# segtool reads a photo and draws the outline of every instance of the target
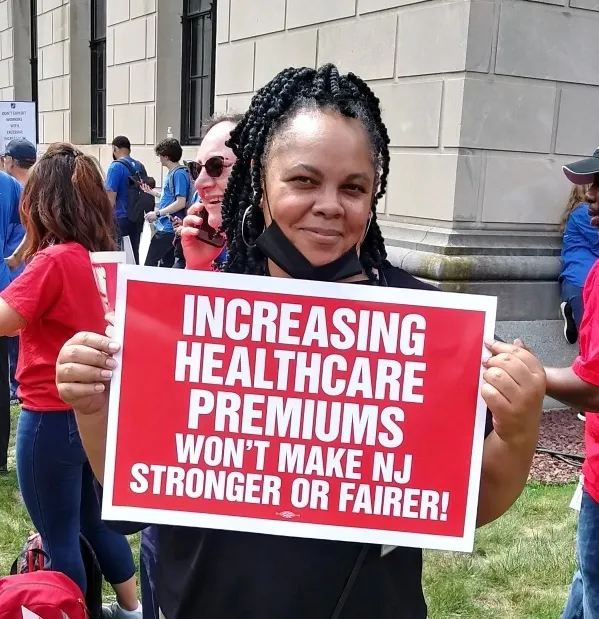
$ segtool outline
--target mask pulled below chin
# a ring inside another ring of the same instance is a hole
[[[332,262],[318,267],[312,265],[307,259],[291,242],[283,232],[274,220],[270,225],[256,241],[256,245],[261,252],[292,278],[316,281],[335,282],[350,278],[362,273],[363,271],[356,248],[352,247],[348,252]]]

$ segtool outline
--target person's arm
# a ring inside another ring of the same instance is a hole
[[[27,247],[27,238],[25,235],[18,246],[14,251],[11,256],[5,259],[6,262],[11,270],[15,269],[22,264],[24,257],[25,251]]]
[[[547,382],[547,394],[551,397],[574,409],[592,413],[593,412],[599,412],[599,386],[586,381],[579,377],[572,367],[565,368],[546,368]]]
[[[0,297],[0,336],[15,336],[25,326],[26,321],[19,313],[14,310]]]
[[[112,162],[108,169],[106,179],[106,192],[111,205],[114,207],[116,203],[118,188],[125,170],[124,165],[117,162]]]
[[[486,363],[482,394],[493,416],[494,431],[485,439],[482,467],[477,519],[477,526],[482,526],[493,521],[507,511],[520,495],[527,481],[537,443],[545,386],[545,374],[539,361],[518,342],[511,344],[494,342],[490,349],[494,356]]]
[[[185,209],[186,205],[186,198],[179,196],[174,202],[166,207],[161,208],[157,210],[157,216],[159,217],[179,212]]]
[[[595,251],[599,248],[599,230],[590,224],[590,217],[588,213],[588,205],[580,205],[571,213],[570,217],[573,223]]]

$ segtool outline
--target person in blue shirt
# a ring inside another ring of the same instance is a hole
[[[17,226],[21,225],[19,210],[19,204],[22,191],[21,185],[16,179],[4,172],[0,172],[0,245],[5,257],[12,254],[11,239]],[[0,337],[0,474],[7,474],[7,459],[10,434],[10,392],[9,377],[10,373],[9,360],[9,337]],[[13,278],[9,266],[3,260],[0,264],[0,292],[7,288]]]
[[[163,182],[163,188],[159,203],[155,210],[147,214],[145,220],[154,224],[156,231],[150,243],[145,263],[146,266],[153,266],[172,267],[174,262],[174,245],[175,233],[172,220],[173,217],[184,218],[187,207],[191,184],[189,173],[186,168],[180,164],[183,153],[180,143],[175,138],[167,138],[159,143],[155,148],[155,152],[163,166],[167,168],[167,174]],[[149,193],[154,193],[150,188],[143,185],[144,190]]]
[[[37,160],[37,151],[35,145],[25,138],[15,138],[7,144],[4,159],[4,170],[24,187],[28,179],[30,172]],[[23,259],[27,245],[24,226],[19,222],[9,226],[5,248],[4,260],[11,270],[11,280],[15,279],[23,272],[25,265]],[[19,336],[8,338],[10,374],[10,393],[11,403],[18,403],[17,395],[18,385],[16,378],[16,371],[18,363],[19,343]]]
[[[561,293],[561,309],[564,320],[564,335],[569,343],[574,344],[577,340],[578,330],[583,314],[582,290],[587,276],[592,267],[599,256],[599,234],[596,228],[591,225],[589,213],[589,206],[585,201],[586,186],[579,186],[575,185],[571,193],[570,198],[562,219],[563,242],[561,254],[562,268],[559,278]]]
[[[139,263],[139,251],[140,241],[143,230],[143,219],[134,222],[129,218],[131,205],[128,203],[131,198],[129,191],[130,178],[135,172],[142,179],[147,179],[147,173],[142,163],[131,157],[131,142],[126,136],[116,136],[112,142],[113,156],[113,161],[108,168],[106,180],[106,189],[109,199],[115,210],[115,215],[120,244],[122,237],[129,236],[136,262]]]

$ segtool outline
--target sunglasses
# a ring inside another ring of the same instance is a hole
[[[210,177],[215,179],[222,176],[224,169],[233,165],[233,163],[229,162],[222,156],[215,156],[208,159],[204,164],[194,161],[185,162],[191,178],[195,181],[198,178],[203,168],[205,168],[207,173]]]

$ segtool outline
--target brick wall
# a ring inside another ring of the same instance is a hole
[[[558,222],[568,188],[559,168],[566,160],[592,152],[599,142],[599,128],[595,128],[599,97],[599,1],[587,0],[551,0],[551,4],[522,0],[480,1],[410,0],[219,0],[216,108],[244,110],[255,91],[285,66],[317,66],[332,60],[344,71],[351,70],[367,80],[380,98],[391,138],[392,153],[391,174],[386,204],[381,206],[390,221],[470,227],[513,225],[540,230]]]

